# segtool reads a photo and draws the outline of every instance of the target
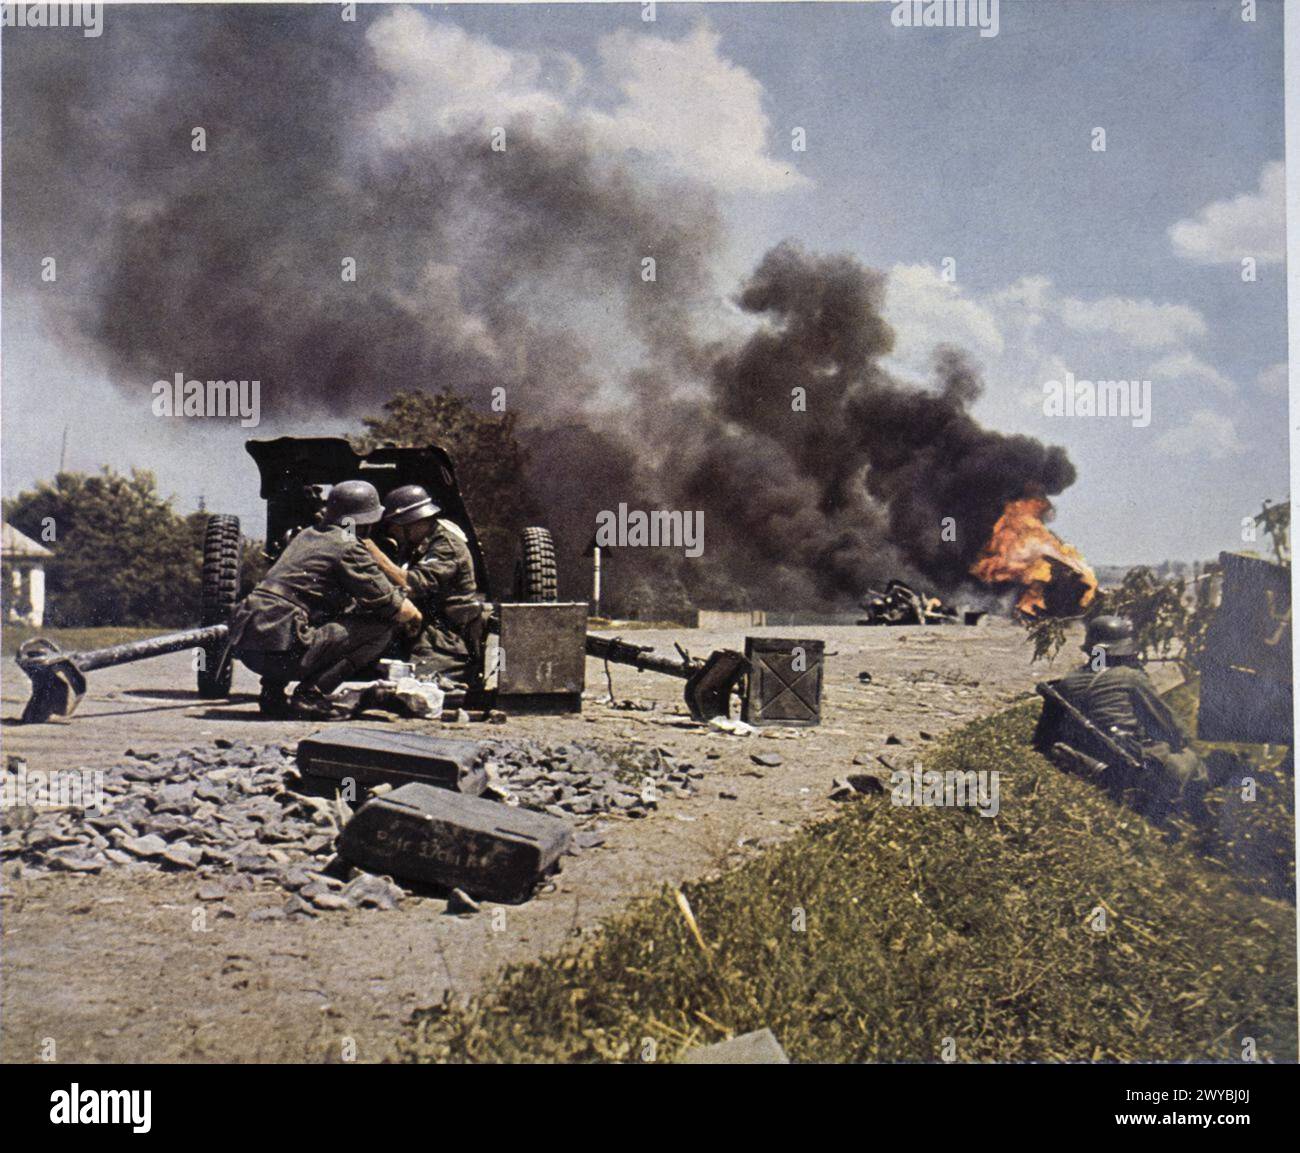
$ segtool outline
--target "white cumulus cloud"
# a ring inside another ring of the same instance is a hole
[[[1075,331],[1119,337],[1138,348],[1177,347],[1190,338],[1203,336],[1207,330],[1206,322],[1200,312],[1190,306],[1119,297],[1104,297],[1089,301],[1071,297],[1062,297],[1057,303],[1057,311],[1064,324]]]
[[[639,155],[726,191],[775,192],[809,183],[788,160],[775,159],[767,150],[773,129],[763,107],[763,86],[750,72],[721,55],[719,34],[703,23],[678,41],[645,33],[617,32],[598,41],[600,81],[617,96],[612,107],[596,107],[582,63],[568,53],[537,54],[507,48],[404,7],[375,20],[366,34],[380,67],[395,81],[392,97],[376,118],[382,144],[394,148],[468,127],[484,131],[524,117],[532,131],[551,135],[582,133],[612,155]]]
[[[1157,439],[1156,446],[1163,452],[1177,456],[1205,456],[1216,460],[1245,451],[1246,446],[1239,437],[1232,417],[1207,409],[1193,411],[1185,423],[1168,430]]]
[[[891,267],[886,287],[884,316],[893,329],[896,337],[892,360],[898,368],[917,377],[929,376],[934,349],[941,344],[953,344],[972,352],[978,360],[998,357],[1004,352],[1004,337],[992,312],[982,304],[964,295],[954,283],[943,280],[937,268],[926,264],[899,265]]]
[[[543,84],[544,65],[536,54],[511,51],[453,25],[437,23],[406,7],[375,20],[366,35],[380,65],[395,81],[392,99],[377,116],[382,142],[393,147],[466,127],[496,126],[522,114],[544,124],[565,114],[565,85],[549,88]],[[575,73],[568,67],[561,71],[570,84]]]
[[[1270,364],[1261,369],[1256,378],[1256,383],[1262,391],[1272,394],[1285,394],[1288,390],[1289,385],[1288,362],[1283,361]]]
[[[1181,220],[1170,226],[1168,233],[1174,251],[1183,258],[1203,264],[1238,263],[1247,256],[1265,263],[1282,261],[1285,255],[1285,178],[1283,162],[1275,161],[1265,165],[1261,173],[1258,190],[1208,204],[1194,218]]]
[[[604,38],[598,46],[605,74],[617,83],[624,100],[610,114],[591,112],[590,118],[611,145],[658,155],[679,169],[729,190],[777,191],[807,182],[793,167],[793,151],[789,161],[772,159],[766,152],[771,126],[762,105],[763,87],[748,71],[724,58],[719,51],[720,35],[704,24],[677,42],[623,30]]]
[[[1154,364],[1147,370],[1152,378],[1171,381],[1197,388],[1210,388],[1224,395],[1233,395],[1236,391],[1236,384],[1194,353],[1184,351],[1169,354]]]

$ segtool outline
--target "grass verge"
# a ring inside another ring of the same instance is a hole
[[[1294,775],[1292,750],[1284,746],[1196,742],[1202,756],[1218,750],[1235,755],[1244,763],[1243,772],[1234,775],[1233,786],[1212,791],[1205,802],[1213,820],[1189,831],[1188,844],[1198,855],[1230,872],[1242,886],[1260,893],[1296,902]],[[1194,678],[1173,688],[1164,698],[1190,731],[1195,733],[1200,684]]]
[[[1204,859],[1082,781],[1063,774],[1028,748],[1037,705],[1029,704],[967,726],[941,743],[926,768],[999,771],[1001,813],[984,820],[974,810],[894,807],[886,795],[849,802],[841,814],[807,829],[733,872],[683,887],[698,935],[671,889],[636,903],[580,948],[505,971],[495,986],[467,1006],[444,1005],[416,1013],[400,1052],[412,1061],[671,1061],[688,1048],[768,1025],[795,1061],[1151,1061],[1296,1059],[1295,908],[1241,884],[1225,867]]]
[[[6,657],[14,656],[23,642],[37,636],[45,637],[53,641],[66,652],[94,649],[146,638],[177,630],[161,627],[125,627],[51,628],[38,629],[27,625],[5,624],[0,632],[0,654]]]

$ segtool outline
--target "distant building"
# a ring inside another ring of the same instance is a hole
[[[3,581],[5,617],[8,622],[29,624],[36,627],[43,626],[45,602],[45,562],[53,555],[51,551],[6,523],[0,526],[0,577]]]
[[[703,629],[719,629],[761,627],[766,625],[766,613],[760,610],[727,611],[723,610],[698,610],[697,615],[696,627]]]
[[[1156,578],[1162,580],[1180,578],[1188,582],[1196,579],[1207,562],[1176,560],[1166,560],[1158,563],[1142,565],[1130,564],[1109,564],[1103,563],[1092,566],[1101,588],[1114,588],[1121,584],[1129,572],[1136,568],[1142,567],[1150,569]]]

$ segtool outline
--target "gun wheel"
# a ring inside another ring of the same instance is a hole
[[[515,601],[532,603],[553,602],[558,599],[558,587],[557,566],[553,539],[549,529],[538,527],[529,527],[522,530],[520,555],[515,569]]]
[[[242,548],[239,518],[221,514],[208,517],[204,538],[201,596],[201,625],[205,627],[226,623],[239,597],[242,560]],[[233,662],[227,657],[226,646],[222,645],[205,648],[203,666],[197,672],[198,691],[201,697],[212,698],[229,696],[233,674]]]

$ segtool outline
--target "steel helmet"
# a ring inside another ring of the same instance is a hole
[[[1103,615],[1095,618],[1088,623],[1083,647],[1085,651],[1091,652],[1098,648],[1104,649],[1108,656],[1120,657],[1137,655],[1137,647],[1133,622],[1124,616]]]
[[[328,525],[338,525],[349,523],[356,525],[374,524],[384,515],[377,491],[370,482],[359,480],[348,480],[332,486],[326,499],[323,515],[323,522]]]
[[[384,500],[383,519],[386,523],[397,525],[407,525],[436,516],[440,512],[440,508],[432,499],[425,488],[419,485],[412,484],[398,487],[389,493]]]

